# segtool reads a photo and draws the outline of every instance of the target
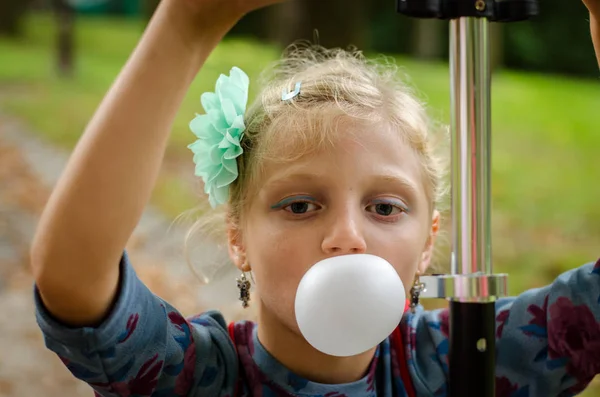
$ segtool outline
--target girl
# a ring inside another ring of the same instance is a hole
[[[393,76],[394,72],[366,63],[360,56],[339,51],[302,49],[285,58],[264,86],[258,100],[246,110],[248,78],[238,68],[218,81],[216,92],[202,97],[207,116],[199,116],[190,124],[199,139],[189,147],[212,204],[227,210],[227,231],[231,258],[242,272],[253,271],[259,320],[228,325],[220,314],[212,311],[186,321],[174,308],[151,293],[137,277],[123,251],[149,197],[158,172],[170,127],[186,89],[214,47],[243,14],[277,0],[163,0],[144,36],[88,126],[46,208],[32,246],[32,265],[36,280],[37,318],[49,349],[58,354],[73,375],[91,385],[99,396],[445,396],[447,383],[448,311],[406,313],[397,330],[377,347],[356,356],[342,358],[325,355],[307,344],[296,324],[293,303],[299,281],[312,264],[332,256],[359,253],[378,255],[392,264],[409,290],[414,277],[428,268],[440,220],[438,206],[444,190],[441,166],[433,151],[427,119],[421,106]],[[552,285],[497,302],[497,396],[563,396],[578,394],[600,370],[600,261],[563,274]],[[599,0],[586,0],[599,56]],[[239,282],[244,304],[249,281],[243,277]]]

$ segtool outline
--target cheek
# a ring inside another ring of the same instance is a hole
[[[415,275],[417,268],[417,266],[413,266],[415,267],[401,269],[399,272],[405,291],[405,294],[408,295],[410,294],[410,290],[414,281]]]
[[[256,282],[257,291],[264,303],[270,306],[285,306],[285,310],[289,311],[293,304],[296,289],[302,277],[314,261],[314,233],[310,234],[297,227],[292,231],[285,224],[264,217],[250,223],[248,228],[244,231],[247,257],[253,271]]]
[[[420,262],[421,256],[420,252],[413,250],[410,253],[405,250],[404,251],[400,249],[397,255],[396,260],[392,262],[394,267],[402,281],[406,294],[408,294],[411,287]]]
[[[306,240],[307,236],[303,235],[302,231],[295,227],[293,231],[283,223],[268,219],[269,218],[258,220],[252,223],[245,232],[246,237],[245,239],[247,256],[252,267],[258,272],[271,274],[285,272],[293,272],[296,270],[301,270],[303,267],[296,264],[306,257],[304,247],[308,248],[313,243]]]
[[[400,277],[407,293],[408,294],[414,280],[415,275],[421,262],[428,235],[423,224],[419,218],[406,223],[395,230],[380,234],[380,238],[371,242],[371,253],[381,256],[392,264]]]

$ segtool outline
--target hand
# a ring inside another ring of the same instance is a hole
[[[150,24],[152,29],[153,20],[161,21],[171,30],[177,31],[177,38],[181,40],[193,51],[198,47],[212,50],[229,30],[246,14],[254,10],[273,4],[285,1],[286,0],[162,0]]]
[[[590,13],[590,26],[591,36],[595,51],[599,68],[600,66],[600,0],[582,0],[584,4],[588,9]]]
[[[600,0],[582,0],[584,4],[588,9],[591,15],[595,17],[597,20],[600,19]]]
[[[252,11],[274,4],[282,2],[287,0],[171,0],[173,1],[183,3],[192,13],[197,15],[208,16],[210,20],[215,21],[222,20],[233,20],[234,23],[246,14]]]

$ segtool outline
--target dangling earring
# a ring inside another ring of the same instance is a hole
[[[410,307],[411,313],[415,314],[416,307],[418,306],[420,293],[424,290],[425,285],[424,284],[420,282],[420,276],[419,272],[417,272],[412,286],[410,292],[410,296],[411,300]]]
[[[242,301],[242,307],[246,309],[249,305],[250,297],[250,289],[251,285],[249,280],[246,277],[244,271],[241,275],[241,277],[236,279],[237,286],[240,292],[239,300]]]

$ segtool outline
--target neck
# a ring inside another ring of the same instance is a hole
[[[293,373],[310,381],[325,384],[341,384],[354,382],[364,377],[368,370],[376,349],[372,349],[359,355],[348,357],[338,357],[327,355],[315,349],[297,332],[284,325],[261,304],[258,319],[258,337],[261,343],[270,354]]]

